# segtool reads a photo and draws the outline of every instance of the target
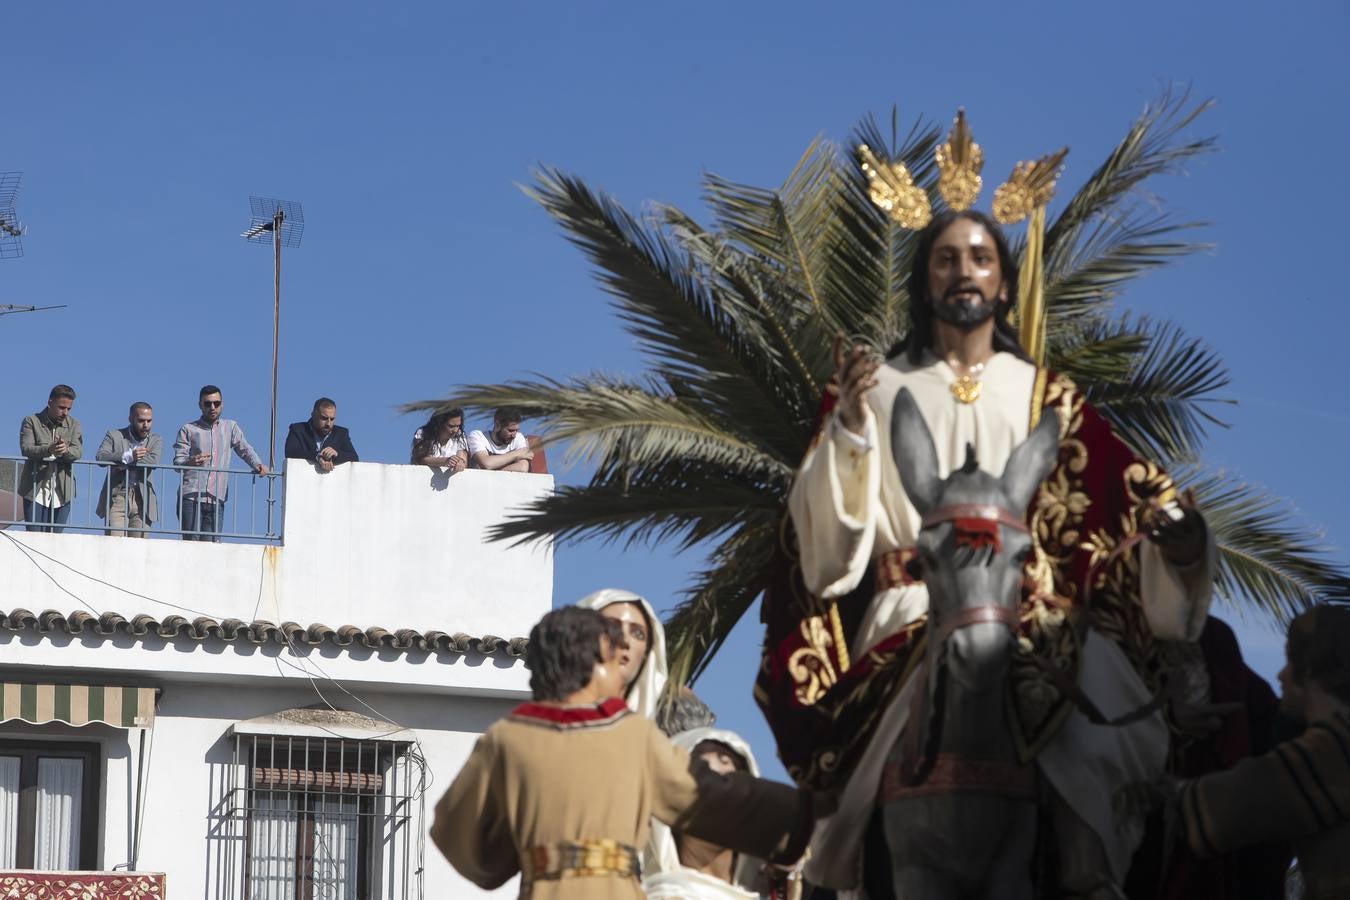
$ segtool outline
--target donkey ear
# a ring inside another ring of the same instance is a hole
[[[1010,455],[1001,478],[1001,483],[1015,510],[1025,510],[1040,484],[1050,472],[1058,456],[1059,438],[1059,418],[1056,411],[1047,409],[1036,427],[1024,442],[1014,449]]]
[[[891,418],[891,449],[904,488],[912,504],[922,515],[937,503],[941,482],[939,476],[936,450],[929,430],[910,392],[902,388],[895,397]]]

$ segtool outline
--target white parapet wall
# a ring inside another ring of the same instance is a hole
[[[282,546],[115,537],[77,533],[51,534],[9,530],[0,535],[0,612],[116,613],[130,621],[143,614],[160,623],[171,616],[224,620],[385,629],[511,639],[524,637],[552,602],[552,557],[549,545],[516,546],[488,540],[488,531],[515,510],[553,491],[552,476],[470,470],[450,478],[425,467],[353,463],[321,475],[305,463],[288,467]],[[306,670],[359,686],[397,685],[406,691],[520,698],[528,695],[528,674],[518,658],[408,649],[273,639],[260,645],[246,639],[144,635],[74,636],[55,628],[40,636],[0,629],[1,669],[139,671],[152,678],[185,677],[244,683],[303,677]]]
[[[428,467],[349,463],[325,475],[291,460],[285,477],[283,546],[150,540],[71,533],[53,535],[8,529],[0,543],[0,606],[5,609],[116,612],[131,618],[138,613],[281,622],[443,631],[507,637],[523,636],[552,603],[552,557],[548,545],[517,546],[488,540],[489,529],[523,506],[552,492],[552,476],[468,470],[450,478]]]

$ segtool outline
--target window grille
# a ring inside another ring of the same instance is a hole
[[[245,838],[243,900],[376,900],[420,898],[420,861],[413,870],[415,859],[420,859],[422,769],[406,741],[282,735],[235,734],[235,770],[240,777],[233,804]]]

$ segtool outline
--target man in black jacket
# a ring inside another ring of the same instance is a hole
[[[353,446],[347,429],[336,425],[336,402],[329,398],[322,397],[315,401],[310,420],[290,424],[285,445],[286,458],[302,459],[314,464],[319,472],[330,472],[336,465],[346,462],[358,461],[358,456]]]

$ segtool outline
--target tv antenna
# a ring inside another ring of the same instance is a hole
[[[268,467],[270,473],[275,467],[276,421],[278,366],[281,251],[282,247],[299,247],[303,235],[304,219],[301,203],[250,195],[251,220],[249,228],[240,235],[249,241],[260,244],[272,243],[274,255],[274,300],[272,365]],[[268,478],[268,533],[271,534],[272,515],[274,502],[273,487],[275,480]]]
[[[43,306],[0,304],[0,316],[29,312],[41,311],[62,308],[67,308],[66,304]]]
[[[0,172],[0,259],[17,258],[23,256],[22,237],[25,229],[18,219],[15,209],[15,203],[22,175],[18,172]]]

